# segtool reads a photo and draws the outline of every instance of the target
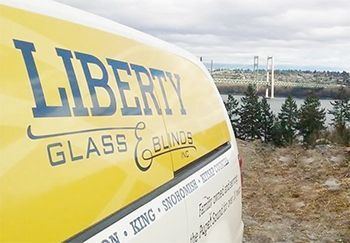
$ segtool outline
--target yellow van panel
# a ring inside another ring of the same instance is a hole
[[[48,117],[33,117],[32,109],[35,105],[25,65],[20,50],[15,48],[13,39],[35,43],[35,58],[47,104],[60,106],[61,103],[57,87],[65,87],[70,104],[73,104],[72,97],[68,94],[69,86],[62,61],[56,57],[55,47],[89,53],[100,58],[111,57],[126,59],[126,52],[136,52],[129,40],[66,22],[5,7],[0,6],[1,15],[0,22],[1,29],[0,42],[1,89],[0,93],[1,111],[0,131],[1,135],[0,166],[0,241],[62,241],[81,231],[173,178],[173,172],[170,154],[166,154],[153,160],[152,167],[146,172],[141,171],[135,164],[134,157],[135,148],[138,142],[135,133],[143,139],[139,145],[139,151],[151,146],[151,140],[145,139],[157,133],[165,133],[165,127],[161,116],[137,116],[123,117],[118,111],[114,116]],[[90,95],[86,87],[84,76],[77,61],[74,66],[84,102],[88,108]],[[108,99],[103,99],[104,90],[100,89],[98,95],[101,106],[109,103]],[[136,84],[130,83],[130,97]],[[87,131],[94,129],[102,129],[84,133],[78,131]],[[130,56],[140,63],[143,61]],[[140,46],[135,49],[142,49],[147,47]]]
[[[57,19],[0,5],[0,82],[1,86],[0,97],[0,241],[62,241],[103,219],[172,179],[175,171],[229,140],[224,113],[213,90],[214,86],[200,68],[184,58],[128,38]]]

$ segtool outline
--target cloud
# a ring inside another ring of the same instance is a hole
[[[306,1],[302,0],[208,0],[106,0],[94,1],[72,0],[58,0],[58,1],[96,14],[137,29],[177,45],[189,51],[198,56],[203,56],[206,61],[212,59],[218,63],[234,63],[241,64],[252,63],[254,54],[264,58],[268,55],[274,55],[277,64],[300,66],[322,66],[350,71],[350,0],[310,0]]]

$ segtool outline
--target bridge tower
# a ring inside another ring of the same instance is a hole
[[[266,76],[267,86],[268,86],[266,90],[266,96],[268,99],[269,95],[269,87],[271,87],[271,94],[270,98],[274,98],[274,63],[273,56],[269,56],[268,55],[267,60]]]
[[[259,56],[254,56],[254,63],[253,70],[254,80],[255,78],[254,82],[257,83],[258,81],[258,72],[259,60]]]

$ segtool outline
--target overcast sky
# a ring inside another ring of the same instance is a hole
[[[58,1],[96,14],[137,29],[179,46],[198,56],[203,56],[204,60],[210,62],[211,58],[216,63],[252,64],[254,55],[260,56],[260,63],[265,66],[267,55],[274,55],[276,65],[299,68],[304,66],[312,68],[340,70],[350,71],[350,0],[198,0],[101,0],[97,1],[75,0],[58,0]]]

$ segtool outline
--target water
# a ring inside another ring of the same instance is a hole
[[[284,102],[286,98],[287,97],[275,97],[277,98],[267,100],[271,108],[272,112],[276,115],[280,112],[281,107]],[[328,126],[330,126],[331,120],[333,117],[332,115],[328,113],[328,110],[331,110],[332,108],[331,102],[335,100],[327,99],[320,99],[321,107],[325,109],[327,113],[326,114],[326,119],[325,124]],[[304,100],[305,99],[295,98],[294,99],[299,109],[302,104],[303,104]],[[240,101],[243,96],[241,95],[234,95],[234,98],[238,100],[240,103]],[[223,100],[226,101],[228,97],[228,95],[223,94],[221,95]]]

